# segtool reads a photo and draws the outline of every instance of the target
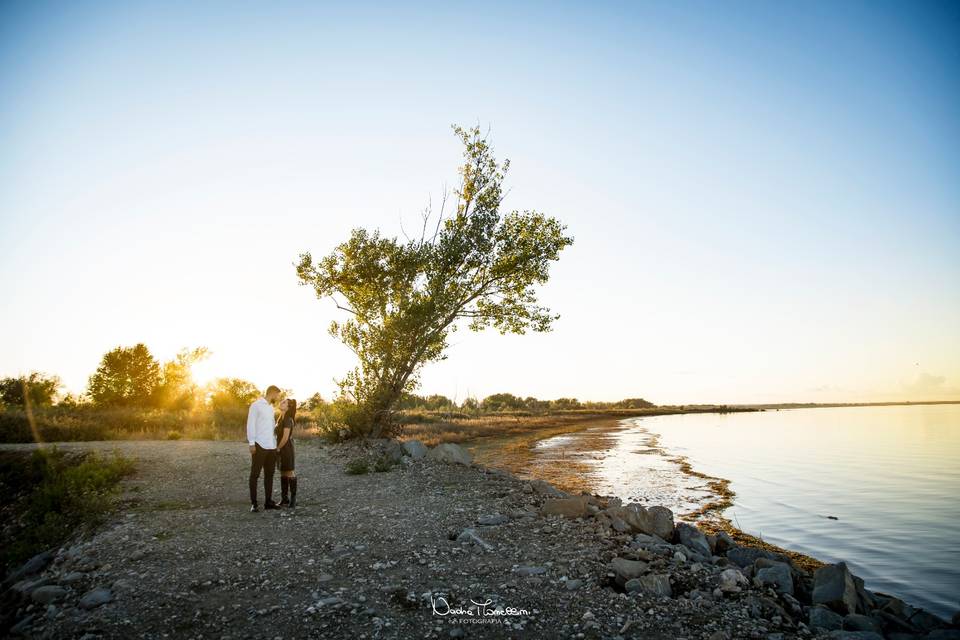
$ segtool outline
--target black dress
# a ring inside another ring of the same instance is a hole
[[[294,422],[292,418],[286,417],[281,417],[275,429],[275,434],[278,446],[282,438],[284,429],[290,429],[290,436],[287,442],[278,452],[278,465],[281,472],[286,471],[293,471],[295,468],[295,454],[293,438],[293,434]]]

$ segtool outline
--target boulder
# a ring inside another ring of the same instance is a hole
[[[442,443],[429,450],[427,456],[431,459],[446,463],[468,465],[472,464],[472,457],[468,451],[459,445],[452,443]]]
[[[672,511],[664,507],[652,507],[648,509],[638,503],[632,503],[625,506],[608,508],[606,512],[612,516],[618,517],[628,524],[634,532],[656,536],[666,540],[673,537],[674,526]]]
[[[670,576],[667,574],[652,574],[643,576],[638,579],[640,583],[640,592],[649,595],[661,597],[672,597],[672,590],[670,582]]]
[[[688,548],[709,558],[711,555],[709,544],[704,534],[698,528],[686,523],[679,523],[676,528],[680,544]]]
[[[811,608],[810,607],[808,621],[809,627],[814,630],[818,629],[828,631],[841,629],[843,621],[843,617],[823,605],[819,605]]]
[[[545,516],[552,515],[560,515],[569,518],[579,518],[588,516],[587,502],[581,497],[575,497],[571,498],[561,498],[548,500],[544,502],[540,509],[540,513]]]
[[[626,533],[632,531],[632,527],[623,520],[617,516],[613,516],[610,520],[610,525],[613,529],[619,533]]]
[[[737,546],[727,550],[726,557],[734,564],[742,568],[745,568],[753,564],[758,558],[764,558],[789,564],[788,558],[782,554],[772,552],[761,549],[750,547],[741,547]]]
[[[394,463],[399,463],[404,456],[404,449],[402,445],[395,440],[387,440],[383,446],[383,455]]]
[[[659,506],[654,506],[647,509],[651,518],[652,534],[657,536],[664,540],[672,540],[675,528],[673,514],[671,510],[665,507]]]
[[[814,577],[814,584],[812,596],[812,604],[823,604],[843,615],[857,612],[858,597],[855,582],[844,561],[833,565],[826,565],[816,570]]]
[[[96,588],[89,591],[80,599],[78,604],[80,608],[89,610],[110,602],[113,600],[113,594],[109,589],[103,588]]]
[[[793,582],[790,568],[786,564],[777,562],[771,562],[771,566],[759,569],[756,573],[756,578],[762,585],[769,586],[773,586],[778,593],[792,595],[794,594]]]
[[[14,583],[41,572],[54,559],[54,550],[49,550],[35,555],[5,579],[3,583],[3,589]]]
[[[612,569],[621,580],[621,584],[638,577],[646,573],[648,566],[646,562],[631,560],[624,558],[617,557],[612,560],[610,564]]]
[[[559,498],[568,497],[570,495],[558,489],[546,481],[540,480],[532,480],[529,485],[531,487],[531,491],[538,494]]]
[[[54,602],[63,598],[67,592],[65,588],[54,585],[47,585],[38,587],[31,592],[31,597],[35,602],[46,605]]]
[[[730,549],[734,548],[736,546],[733,540],[727,532],[721,531],[716,536],[716,544],[715,553],[722,555],[727,553],[726,552]]]
[[[738,569],[732,568],[721,571],[719,578],[719,588],[721,592],[728,593],[735,593],[740,591],[743,586],[747,586],[749,583],[746,577]]]
[[[428,451],[427,447],[423,443],[418,440],[410,440],[402,443],[403,450],[406,455],[415,460],[421,459],[427,455]]]
[[[843,630],[856,631],[868,631],[881,632],[882,628],[881,624],[873,618],[869,616],[861,614],[849,614],[843,618],[841,627]]]

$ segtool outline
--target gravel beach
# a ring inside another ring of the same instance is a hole
[[[297,442],[298,508],[249,514],[246,481],[250,457],[243,443],[216,441],[159,441],[68,443],[60,448],[118,452],[136,459],[137,472],[124,482],[120,508],[98,532],[35,559],[4,583],[3,610],[9,634],[40,638],[529,638],[770,639],[829,637],[868,638],[959,638],[960,629],[891,597],[867,592],[844,565],[829,565],[814,576],[767,551],[737,546],[723,536],[707,536],[689,524],[675,523],[670,510],[626,505],[601,496],[567,494],[542,481],[519,479],[508,473],[472,464],[455,444],[428,452],[386,441],[332,445],[306,439]],[[348,476],[344,464],[358,456],[394,458],[397,465],[387,472]],[[4,450],[27,449],[33,445],[2,445]]]

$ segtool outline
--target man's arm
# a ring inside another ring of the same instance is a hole
[[[251,453],[255,452],[256,427],[257,419],[256,403],[250,405],[248,410],[247,427],[247,438]]]

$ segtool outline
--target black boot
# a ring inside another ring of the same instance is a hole
[[[288,506],[290,503],[289,495],[289,491],[290,478],[285,476],[281,476],[281,499],[280,506]]]
[[[290,496],[289,507],[294,509],[296,505],[297,485],[297,477],[292,477],[288,479],[289,483]]]

